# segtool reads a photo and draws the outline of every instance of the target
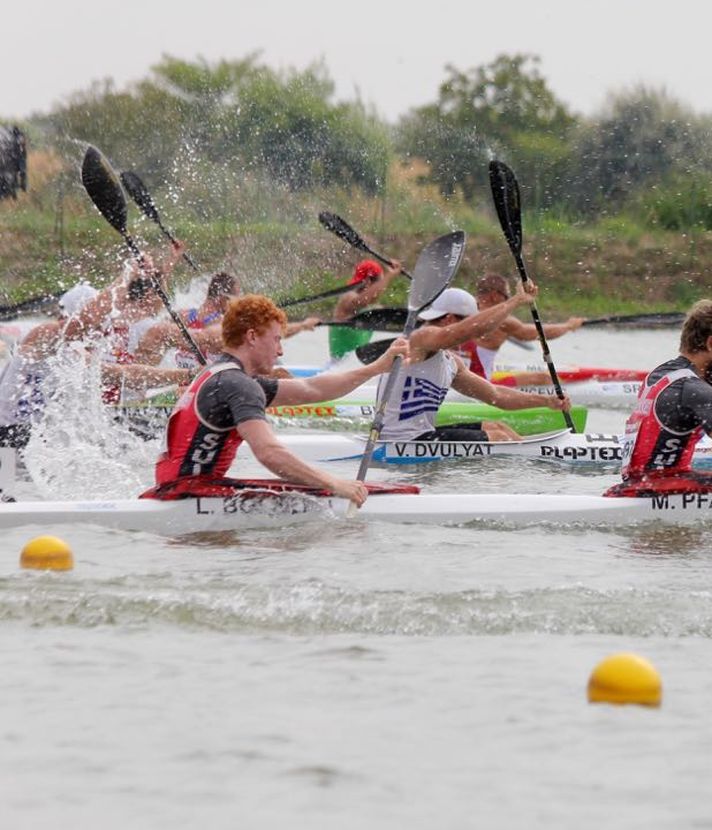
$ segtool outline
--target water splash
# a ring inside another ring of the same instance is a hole
[[[147,443],[133,434],[125,424],[117,420],[113,410],[101,401],[101,354],[76,343],[66,345],[48,360],[49,373],[47,403],[40,422],[34,427],[24,457],[26,467],[41,495],[47,498],[75,499],[90,498],[123,498],[138,494],[152,484],[152,471],[157,451],[156,442]]]

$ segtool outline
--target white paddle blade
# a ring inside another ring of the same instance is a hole
[[[463,231],[455,231],[435,239],[421,251],[415,266],[408,303],[409,311],[419,311],[434,301],[448,286],[456,274],[464,255],[466,236]]]

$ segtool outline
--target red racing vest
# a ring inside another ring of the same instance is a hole
[[[656,401],[661,392],[677,380],[697,376],[692,370],[685,368],[672,371],[664,375],[651,386],[647,386],[647,380],[641,385],[637,406],[627,420],[622,446],[622,475],[624,479],[667,477],[690,471],[695,446],[702,436],[703,430],[699,426],[688,432],[677,433],[662,425],[658,419],[655,410]],[[670,436],[661,443],[663,432]]]
[[[192,383],[178,401],[169,419],[166,432],[164,449],[158,459],[155,470],[156,485],[162,485],[185,476],[214,479],[223,477],[230,467],[243,440],[235,427],[217,427],[204,420],[197,409],[198,392],[206,381],[219,372],[231,369],[241,370],[237,363],[228,362],[218,364],[203,371]]]
[[[470,371],[486,379],[487,379],[485,370],[478,353],[476,342],[472,339],[461,344],[453,351],[464,360]]]

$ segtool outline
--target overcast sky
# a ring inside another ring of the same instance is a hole
[[[555,94],[578,113],[595,114],[610,93],[641,83],[663,89],[699,112],[712,113],[712,4],[704,0],[607,0],[439,0],[430,3],[399,0],[199,0],[189,3],[176,0],[31,0],[26,4],[14,0],[3,5],[0,21],[3,36],[0,51],[0,118],[6,121],[47,110],[73,92],[87,88],[91,81],[111,77],[120,88],[147,75],[164,53],[184,59],[238,59],[259,50],[263,61],[274,68],[303,67],[322,58],[334,80],[339,101],[359,97],[391,122],[411,108],[435,100],[448,62],[462,70],[488,63],[502,53],[530,52],[541,56],[540,70]]]

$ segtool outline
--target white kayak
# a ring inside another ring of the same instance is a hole
[[[348,519],[348,504],[344,499],[295,493],[271,493],[265,490],[242,490],[239,495],[216,498],[189,498],[173,501],[127,499],[102,501],[68,502],[61,501],[0,503],[0,528],[7,529],[24,526],[33,526],[45,530],[62,525],[86,524],[128,531],[141,531],[174,536],[188,533],[273,528],[316,521]],[[574,526],[625,526],[654,521],[674,525],[712,522],[712,494],[661,495],[653,498],[608,498],[601,496],[546,494],[422,494],[373,494],[356,514],[354,521],[375,521],[404,524],[465,524],[472,523],[518,526],[546,523]]]
[[[543,434],[525,437],[518,441],[497,441],[489,442],[467,441],[379,441],[374,448],[373,463],[381,465],[408,465],[432,462],[454,462],[478,460],[492,456],[536,459],[580,465],[619,466],[621,459],[621,446],[618,435],[572,433],[566,429]],[[344,433],[311,431],[295,434],[279,434],[280,441],[301,458],[310,463],[349,461],[361,461],[368,436]],[[243,441],[238,450],[238,459],[255,459],[248,444]]]
[[[476,461],[490,457],[532,459],[578,466],[616,469],[620,467],[622,455],[621,437],[614,434],[574,433],[563,430],[525,437],[517,441],[478,442],[474,441],[378,441],[373,452],[373,463],[379,465],[407,465],[437,462],[453,462]],[[296,434],[279,434],[280,441],[301,458],[309,463],[361,461],[368,436],[345,433],[309,431]],[[692,465],[697,469],[712,468],[712,440],[706,437],[698,443]],[[248,444],[244,442],[239,446],[237,459],[255,459]]]

